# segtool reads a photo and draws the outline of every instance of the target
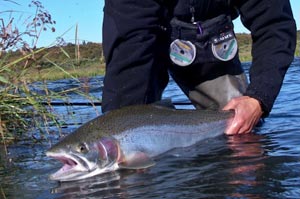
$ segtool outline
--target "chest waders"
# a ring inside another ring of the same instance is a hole
[[[182,21],[175,17],[171,20],[171,33],[170,58],[173,62],[169,70],[172,77],[179,86],[192,102],[196,108],[203,109],[221,109],[234,97],[242,96],[245,92],[248,85],[247,78],[241,66],[238,56],[237,41],[234,34],[232,21],[230,15],[221,15],[214,18],[203,21],[196,21],[194,16],[195,10],[193,6],[194,1],[190,0],[192,17],[190,22]]]

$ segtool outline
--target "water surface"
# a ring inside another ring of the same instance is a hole
[[[68,134],[83,123],[95,117],[101,113],[101,107],[83,106],[55,106],[54,111],[61,116],[61,121],[65,121],[65,127],[59,131],[53,126],[48,134],[44,134],[45,140],[33,129],[29,134],[29,138],[7,147],[7,156],[4,148],[0,145],[0,198],[35,198],[39,199],[50,198],[62,199],[77,198],[221,198],[300,198],[300,89],[299,85],[300,81],[300,60],[296,57],[287,74],[280,94],[269,117],[265,121],[262,127],[256,128],[254,134],[239,136],[222,136],[201,142],[190,148],[174,150],[155,159],[157,163],[154,167],[141,171],[117,171],[74,182],[59,183],[48,179],[48,175],[61,167],[60,163],[46,157],[45,152],[50,146],[58,141],[61,135]],[[86,91],[96,98],[101,98],[102,77],[83,79],[81,83],[73,80],[63,80],[55,82],[51,82],[46,86],[56,91],[79,87],[83,84],[89,85],[81,91]],[[170,82],[163,96],[177,102],[185,102],[186,98],[174,83]],[[76,102],[89,101],[77,93],[70,93],[69,102]],[[244,69],[248,69],[250,63],[244,63]],[[42,89],[34,88],[42,94]],[[30,136],[38,138],[34,142]]]

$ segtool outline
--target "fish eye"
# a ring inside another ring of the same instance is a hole
[[[86,144],[85,143],[81,143],[79,144],[77,149],[79,153],[84,153],[84,154],[88,152],[88,148]]]

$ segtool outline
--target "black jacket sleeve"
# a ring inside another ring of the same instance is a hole
[[[251,31],[252,41],[252,58],[253,56],[252,66],[250,70],[250,84],[245,94],[246,95],[258,99],[261,103],[264,112],[264,116],[267,116],[271,110],[282,85],[285,74],[290,64],[293,60],[296,43],[296,27],[289,0],[238,0],[236,4],[240,13],[242,23]]]

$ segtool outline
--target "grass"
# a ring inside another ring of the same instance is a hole
[[[0,194],[1,198],[6,199],[5,193],[4,192],[2,188],[2,186],[0,186],[0,192],[1,190]]]
[[[63,67],[48,59],[47,62],[53,66],[45,68],[38,67],[36,64],[28,64],[24,65],[28,59],[41,53],[44,49],[39,49],[27,55],[10,62],[7,65],[5,59],[1,59],[0,64],[0,135],[0,142],[6,144],[12,142],[29,129],[33,127],[39,129],[41,133],[47,133],[47,127],[49,123],[54,124],[60,129],[60,125],[57,121],[57,115],[51,111],[51,102],[48,107],[43,105],[44,102],[50,102],[54,99],[61,99],[66,101],[66,94],[68,91],[57,92],[49,91],[46,85],[43,87],[44,91],[42,95],[30,88],[30,83],[36,81],[53,80],[58,79],[71,78],[78,80],[79,77],[87,77],[99,74],[99,71],[104,70],[104,66],[92,60],[84,62],[89,65],[88,69],[78,65],[75,65],[73,60],[66,58],[68,62],[68,67]],[[82,93],[78,90],[79,93],[88,99],[92,99],[86,93]]]
[[[42,55],[35,55],[36,58],[35,63],[33,63],[34,66],[29,67],[27,72],[23,77],[26,81],[31,82],[47,80],[55,80],[67,78],[77,78],[94,76],[99,75],[104,75],[105,71],[105,65],[103,61],[102,54],[102,44],[89,43],[80,45],[80,50],[81,58],[78,57],[77,53],[79,48],[74,45],[68,45],[64,47],[53,47],[38,53]],[[252,61],[251,51],[252,45],[251,40],[251,36],[248,34],[237,34],[237,36],[239,47],[239,57],[242,62],[247,62]],[[297,45],[296,49],[295,56],[300,56],[300,52],[299,31],[298,32],[298,36]],[[15,56],[11,56],[15,59],[19,59]],[[1,81],[1,75],[0,78]]]
[[[54,123],[60,129],[60,124],[56,121],[59,116],[54,113],[50,102],[54,99],[68,100],[65,94],[69,91],[56,92],[48,90],[46,82],[43,87],[43,94],[36,92],[31,83],[37,81],[54,80],[58,79],[71,78],[75,79],[79,82],[77,78],[96,75],[100,72],[104,73],[104,68],[99,55],[103,53],[99,51],[98,46],[92,43],[88,43],[82,46],[83,49],[88,49],[83,52],[80,51],[79,45],[67,45],[63,42],[58,46],[54,46],[50,48],[36,48],[41,32],[46,30],[55,31],[54,27],[55,22],[49,13],[39,1],[32,0],[30,6],[35,10],[34,15],[26,16],[23,25],[25,29],[21,30],[15,25],[14,14],[19,13],[12,10],[6,12],[11,12],[9,20],[0,19],[0,119],[0,144],[4,142],[4,147],[8,143],[16,140],[31,128],[39,129],[41,133],[47,133],[49,124],[53,126]],[[74,90],[89,99],[93,98],[79,90]],[[28,44],[23,37],[28,38],[33,41],[32,44]],[[21,6],[14,1],[5,1],[14,5]],[[87,59],[80,57],[82,55],[90,55]],[[70,50],[68,53],[63,47]],[[48,107],[43,104],[48,102]],[[19,20],[23,19],[21,15]],[[92,45],[93,49],[89,49]],[[76,36],[75,40],[78,40]]]
[[[252,49],[251,36],[250,34],[237,34],[236,33],[239,46],[239,56],[241,61],[244,62],[252,61],[251,50]],[[300,32],[298,29],[297,34],[297,38],[295,54],[295,55],[293,56],[298,57],[300,56]]]
[[[100,63],[94,62],[90,62],[89,65],[84,67],[80,66],[67,67],[62,67],[54,63],[53,62],[54,67],[44,68],[45,69],[33,68],[29,69],[27,74],[24,77],[27,81],[32,82],[48,80],[55,80],[69,78],[75,78],[73,79],[84,77],[90,77],[99,75],[103,75],[105,72],[105,65]]]
[[[300,31],[297,31],[297,40],[296,47],[295,56],[300,57]]]

